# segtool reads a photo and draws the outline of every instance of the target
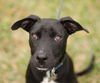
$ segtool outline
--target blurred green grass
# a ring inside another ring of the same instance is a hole
[[[33,14],[37,15],[41,17],[49,17],[56,18],[57,12],[57,10],[59,6],[59,0],[15,0],[0,0],[0,83],[24,83],[25,81],[25,73],[30,56],[30,49],[28,45],[28,33],[27,33],[22,30],[21,29],[16,31],[12,32],[10,28],[13,23],[19,19],[23,18],[31,14]],[[72,17],[89,30],[90,32],[89,34],[85,34],[87,33],[81,31],[81,32],[76,33],[69,37],[68,42],[67,50],[71,56],[75,64],[75,70],[78,71],[79,71],[85,68],[88,64],[92,54],[95,54],[96,56],[95,66],[94,70],[90,73],[81,77],[78,79],[80,83],[100,83],[100,54],[100,27],[100,0],[64,0],[64,2],[61,17],[67,16],[71,16]]]

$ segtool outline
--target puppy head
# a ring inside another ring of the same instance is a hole
[[[63,57],[64,57],[66,49],[66,41],[69,35],[70,35],[78,31],[85,30],[83,31],[89,32],[85,29],[77,22],[70,17],[65,17],[58,20],[49,18],[41,18],[37,16],[33,15],[32,15],[30,16],[29,16],[14,23],[11,28],[13,29],[11,30],[16,30],[21,27],[23,29],[28,32],[29,32],[29,42],[31,50],[31,54],[32,54],[30,62],[33,69],[34,68],[42,68],[46,69],[51,68],[55,66],[60,63],[60,62],[62,58]]]

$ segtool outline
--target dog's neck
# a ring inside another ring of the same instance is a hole
[[[67,71],[63,64],[65,64],[66,61],[68,61],[68,60],[66,60],[67,58],[65,57],[62,58],[61,62],[55,66],[54,68],[52,68],[52,70],[49,70],[46,72],[46,75],[43,78],[42,82],[41,83],[57,83],[62,80],[59,80],[59,78],[61,78],[64,77],[64,75],[66,75],[67,74]],[[66,71],[66,73],[63,71],[63,68]],[[66,64],[67,67],[69,66]],[[64,72],[62,73],[62,71]],[[67,76],[65,76],[65,77],[67,77]],[[66,55],[65,55],[66,56]],[[52,74],[53,74],[53,75]],[[66,78],[65,79],[66,79]]]
[[[57,75],[56,71],[63,65],[64,60],[62,60],[59,64],[51,69],[48,69],[47,73],[46,71],[46,76],[44,77],[42,82],[40,83],[56,83],[55,80],[57,79]]]
[[[64,61],[61,62],[56,66],[51,69],[48,69],[48,71],[46,71],[46,75],[43,79],[41,83],[58,83],[55,81],[57,78],[57,72],[56,72],[61,66],[62,68],[63,62]]]

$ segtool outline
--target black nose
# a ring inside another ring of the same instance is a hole
[[[47,60],[47,56],[45,55],[39,55],[36,57],[40,64],[46,63],[44,62]]]

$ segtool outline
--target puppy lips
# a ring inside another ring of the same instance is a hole
[[[48,68],[44,68],[36,67],[37,70],[46,71],[48,70]]]

